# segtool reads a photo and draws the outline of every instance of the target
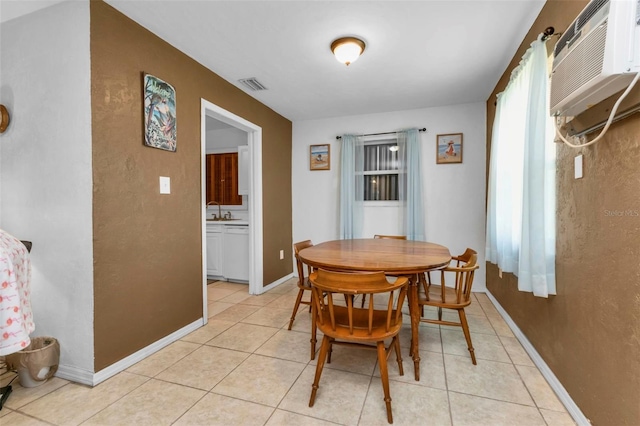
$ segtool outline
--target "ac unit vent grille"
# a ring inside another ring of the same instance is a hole
[[[608,4],[610,0],[593,0],[575,20],[571,26],[567,28],[567,29],[561,37],[555,47],[554,52],[554,57],[557,57],[561,51],[585,25],[595,14]]]
[[[596,1],[592,1],[576,20],[576,31],[578,31],[601,9],[610,1],[608,0],[598,0]]]
[[[559,103],[591,80],[599,76],[602,72],[604,57],[607,27],[607,21],[603,25],[597,28],[585,39],[575,47],[571,54],[566,57],[556,68],[553,75],[552,82],[553,88],[551,92],[552,95],[550,101],[552,109]]]
[[[557,43],[554,50],[554,58],[558,56],[560,52],[568,43],[574,36],[575,34],[575,27],[573,24],[572,26],[568,27]]]
[[[250,78],[242,79],[238,80],[238,81],[249,89],[253,91],[258,91],[267,90],[267,88],[254,77],[255,78]]]

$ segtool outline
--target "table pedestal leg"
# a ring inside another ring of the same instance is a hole
[[[419,333],[420,315],[418,303],[418,288],[419,280],[417,275],[413,275],[410,277],[409,298],[409,306],[411,321],[411,329],[412,337],[410,350],[414,364],[415,380],[420,381],[420,366],[419,343]]]

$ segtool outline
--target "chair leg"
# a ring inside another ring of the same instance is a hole
[[[325,335],[323,338],[318,359],[315,376],[310,399],[309,403],[309,407],[313,407],[315,400],[316,394],[319,387],[319,383],[324,364],[326,357],[330,344],[329,337]]]
[[[317,330],[316,323],[317,319],[316,310],[317,309],[314,302],[312,293],[311,303],[312,311],[312,320],[311,337],[310,341],[311,345],[311,360],[315,359],[316,346],[317,338]]]
[[[362,294],[361,304],[361,308],[364,308],[366,298],[366,294]]]
[[[467,343],[473,365],[477,365],[474,350],[472,343],[466,316],[464,309],[459,309],[458,311],[461,324]]]
[[[393,339],[392,344],[394,346],[398,365],[399,371],[399,375],[402,376],[404,375],[403,366],[403,362],[401,354],[401,349],[399,339],[400,338],[396,335]]]
[[[428,271],[423,274],[419,274],[418,277],[419,284],[421,284],[425,293],[425,296],[426,300],[429,300],[429,287],[431,283],[430,276],[430,271],[429,273]]]
[[[442,308],[440,307],[438,307],[438,320],[441,321],[442,321]]]
[[[377,342],[377,346],[378,360],[380,372],[384,395],[384,399],[386,404],[388,423],[392,424],[393,422],[389,384],[389,383],[386,352],[384,342],[380,341],[381,342]]]
[[[304,288],[300,288],[297,297],[292,314],[291,318],[289,323],[288,330],[291,330],[294,321],[304,292]]]

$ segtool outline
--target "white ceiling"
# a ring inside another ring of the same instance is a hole
[[[124,0],[106,0],[109,4],[230,82],[292,121],[402,110],[454,104],[486,101],[546,0],[390,1],[308,1]],[[329,48],[333,40],[344,35],[357,35],[367,43],[366,50],[358,61],[347,67],[334,59]],[[256,77],[269,90],[253,93],[236,80]],[[12,19],[13,10],[16,1],[2,0],[0,6],[1,20]],[[43,1],[26,1],[32,5]]]

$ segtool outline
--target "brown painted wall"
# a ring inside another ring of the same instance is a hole
[[[604,139],[589,148],[573,149],[559,144],[557,148],[557,295],[544,299],[517,290],[517,278],[507,273],[500,280],[496,265],[487,263],[487,287],[535,347],[587,418],[595,425],[640,425],[640,286],[640,219],[634,212],[640,213],[640,116],[636,115],[612,126]],[[533,39],[549,25],[562,32],[588,2],[549,0],[546,4],[487,103],[487,141],[491,140],[495,95],[506,87],[509,75]],[[579,154],[584,154],[584,179],[573,179],[573,158]],[[612,216],[605,211],[622,211],[623,216]],[[551,49],[555,40],[548,42]],[[626,216],[627,209],[632,216]]]
[[[94,190],[94,269],[95,371],[102,369],[190,323],[202,316],[200,104],[203,98],[263,127],[264,284],[268,284],[292,272],[291,181],[291,122],[243,92],[101,1],[91,1],[91,46],[93,168]],[[178,139],[175,153],[143,146],[142,87],[142,72],[150,73],[172,84],[176,90]],[[171,180],[171,195],[159,195],[159,176],[169,176]],[[287,254],[282,262],[277,255],[281,248]]]

